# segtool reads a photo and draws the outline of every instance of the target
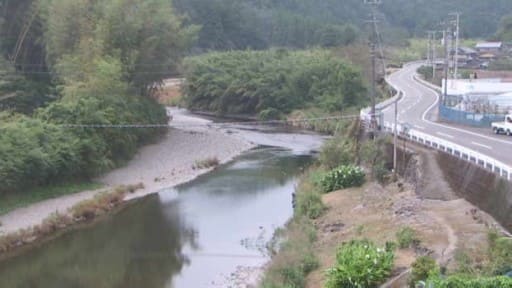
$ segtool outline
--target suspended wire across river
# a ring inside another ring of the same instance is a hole
[[[132,124],[61,124],[57,126],[67,128],[87,128],[106,129],[110,128],[121,129],[130,129],[134,128],[143,129],[159,128],[202,127],[220,127],[244,125],[290,125],[300,123],[309,123],[325,121],[332,121],[351,120],[360,118],[360,115],[345,115],[343,116],[335,116],[325,117],[307,118],[288,120],[279,120],[257,121],[247,121],[225,122],[191,123],[193,122],[188,123],[183,121],[173,123],[149,124],[140,123]]]

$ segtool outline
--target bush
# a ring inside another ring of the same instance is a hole
[[[397,239],[399,248],[404,249],[410,248],[410,247],[414,245],[419,245],[420,241],[417,237],[416,232],[415,230],[409,227],[402,227],[396,234]]]
[[[372,243],[368,241],[353,241],[343,244],[338,250],[336,256],[336,262],[335,266],[327,271],[327,279],[326,288],[353,287],[358,287],[365,288],[376,287],[389,277],[394,264],[394,254],[393,252],[378,248]]]
[[[165,110],[151,100],[137,97],[102,97],[91,96],[75,100],[71,99],[58,101],[43,109],[38,110],[34,118],[4,113],[0,113],[0,169],[0,178],[3,182],[0,188],[0,193],[15,193],[59,182],[63,179],[67,181],[74,180],[90,179],[108,170],[124,163],[134,155],[137,147],[154,139],[163,133],[165,129],[127,129],[69,128],[61,126],[72,124],[124,124],[149,123],[153,124],[167,123]]]
[[[327,173],[324,177],[321,182],[322,190],[326,193],[331,192],[337,190],[344,189],[352,187],[358,187],[364,184],[365,178],[365,174],[362,168],[350,165],[342,166]]]
[[[325,210],[325,206],[322,201],[321,194],[318,190],[315,183],[315,179],[318,177],[319,173],[318,171],[312,171],[309,175],[305,175],[302,179],[297,187],[296,191],[295,208],[295,215],[299,217],[305,217],[309,219],[315,219],[321,216]]]
[[[355,144],[349,139],[341,137],[337,137],[330,140],[325,143],[320,154],[320,160],[322,165],[330,169],[333,169],[342,165],[350,165],[356,161]]]
[[[325,207],[322,201],[320,194],[313,191],[308,191],[303,193],[299,193],[297,196],[296,213],[304,216],[310,219],[316,219],[322,215],[325,210]]]
[[[366,141],[361,147],[361,158],[366,165],[371,168],[371,177],[381,183],[385,181],[386,177],[388,174],[388,170],[386,167],[387,159],[385,151],[386,144],[389,139],[382,137],[372,141]]]
[[[494,275],[501,275],[512,270],[512,238],[502,237],[499,235],[497,231],[490,231],[488,235],[489,249],[489,256],[490,260],[489,267],[490,273]]]
[[[268,50],[266,51],[235,51],[210,53],[199,56],[188,58],[184,60],[186,82],[184,86],[184,98],[189,108],[194,109],[211,111],[220,114],[239,114],[260,115],[260,117],[277,117],[280,112],[287,114],[294,110],[307,108],[313,106],[328,112],[340,111],[353,107],[360,107],[366,104],[368,99],[365,94],[365,89],[360,72],[355,69],[349,64],[325,50],[303,51]]]
[[[460,275],[456,275],[444,279],[437,276],[433,277],[429,279],[427,287],[444,288],[508,288],[512,288],[512,278],[503,276],[499,277],[488,277],[474,278],[467,276]]]
[[[437,275],[439,272],[439,268],[436,262],[433,258],[426,256],[420,256],[412,265],[412,270],[410,278],[410,287],[414,288],[416,283],[419,281],[426,281],[429,277]]]

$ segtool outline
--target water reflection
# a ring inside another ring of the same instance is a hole
[[[291,197],[296,181],[296,177],[310,161],[310,156],[294,155],[289,151],[267,147],[246,155],[229,165],[189,183],[135,203],[120,213],[92,227],[72,232],[16,258],[0,263],[0,287],[19,288],[76,288],[88,287],[118,288],[210,287],[232,273],[239,266],[260,266],[267,261],[265,246],[276,228],[285,224],[292,214]]]
[[[144,200],[113,217],[90,228],[73,232],[30,252],[22,257],[9,260],[0,264],[0,287],[40,288],[45,287],[59,288],[122,287],[134,288],[147,287],[165,287],[165,284],[172,275],[179,273],[186,262],[181,252],[184,243],[193,243],[195,234],[191,229],[182,226],[183,222],[175,204],[167,205],[167,213],[171,213],[171,217],[165,215],[157,196]]]

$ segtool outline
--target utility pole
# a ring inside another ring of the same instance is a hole
[[[371,82],[371,119],[371,125],[372,137],[375,137],[377,130],[376,107],[376,49],[378,38],[377,28],[377,6],[381,4],[381,0],[364,0],[364,3],[370,6],[371,11],[370,20],[368,21],[371,25],[370,39],[370,50],[372,71]]]
[[[459,51],[458,53],[459,46],[459,42],[460,22],[460,13],[458,12],[454,12],[456,13],[451,13],[448,15],[454,16],[456,17],[455,22],[455,52],[454,71],[454,77],[452,78],[457,79],[458,77],[458,59]]]
[[[436,75],[436,62],[437,52],[436,54],[437,47],[436,42],[437,38],[436,35],[437,31],[434,31],[432,37],[433,35],[433,40],[432,55],[433,59],[432,63],[433,69],[432,74],[433,74],[432,78],[434,82],[435,81]]]
[[[445,54],[444,65],[444,76],[445,80],[444,87],[444,93],[442,101],[440,101],[439,105],[441,106],[442,105],[446,102],[448,85],[449,65],[449,58],[448,39],[449,29],[443,31],[443,38]]]
[[[428,61],[428,65],[431,65],[432,67],[432,77],[434,80],[435,76],[435,49],[436,31],[427,31],[428,35],[428,56],[427,54]]]
[[[398,99],[397,99],[394,104],[395,111],[394,120],[394,126],[393,145],[393,169],[395,177],[396,177],[397,173],[397,150],[398,126]]]

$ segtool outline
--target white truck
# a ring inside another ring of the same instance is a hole
[[[510,114],[505,117],[505,121],[503,122],[496,122],[492,123],[492,127],[493,131],[495,134],[499,134],[504,133],[509,136],[512,136],[512,114]]]

